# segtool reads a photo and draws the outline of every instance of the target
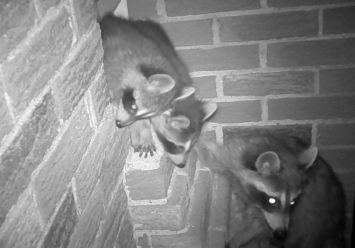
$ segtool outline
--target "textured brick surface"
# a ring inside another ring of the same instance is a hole
[[[75,205],[74,197],[71,188],[70,188],[67,195],[58,212],[47,234],[41,247],[45,248],[50,247],[67,247],[70,241],[71,236],[73,232],[78,221],[78,218]]]
[[[58,132],[59,122],[54,111],[54,104],[53,99],[50,94],[44,96],[44,100],[34,111],[29,122],[22,127],[22,130],[11,145],[0,158],[0,224],[2,223],[7,212],[16,201],[19,196],[29,183],[33,171],[41,162],[48,149],[51,145],[53,140]]]
[[[134,242],[133,235],[133,229],[131,224],[131,220],[128,209],[126,213],[127,214],[125,214],[120,226],[120,228],[116,241],[116,247],[123,247],[132,248],[136,247],[135,240]]]
[[[157,16],[157,11],[156,4],[157,0],[143,0],[145,1],[139,0],[129,0],[128,2],[127,0],[127,4],[129,15],[129,17],[134,19],[139,18],[144,19],[149,18],[153,18]]]
[[[126,173],[126,181],[127,189],[132,200],[144,200],[161,199],[166,197],[168,188],[170,183],[171,177],[174,167],[173,163],[169,160],[166,154],[164,154],[159,165],[159,168],[151,170],[133,170]]]
[[[194,71],[227,70],[250,69],[257,68],[259,65],[258,45],[242,45],[240,46],[233,46],[223,47],[211,49],[198,49],[180,50],[179,53],[187,64],[188,67],[191,72]]]
[[[5,101],[4,94],[1,83],[0,85],[0,119],[2,120],[0,126],[0,143],[4,136],[10,131],[12,127],[12,123],[10,115],[8,111],[8,108]],[[1,70],[0,69],[0,74],[1,74]],[[1,75],[0,76],[1,78]]]
[[[203,45],[211,45],[213,41],[212,32],[212,19],[202,19],[204,20],[184,21],[176,22],[164,23],[164,28],[173,42],[175,46]]]
[[[110,248],[114,246],[120,227],[120,225],[128,207],[127,204],[127,197],[124,188],[123,184],[121,184],[118,190],[114,196],[112,200],[111,205],[108,206],[104,224],[103,225],[99,239],[98,247],[103,248]],[[121,228],[129,228],[124,226]]]
[[[64,134],[60,142],[48,160],[40,171],[35,180],[35,189],[37,193],[37,200],[40,211],[44,219],[48,220],[52,214],[56,204],[64,192],[68,183],[79,164],[83,155],[87,149],[91,138],[92,131],[89,124],[89,118],[87,114],[86,109],[82,104],[78,110],[77,115],[73,119],[67,130]]]
[[[104,111],[107,106],[109,102],[109,99],[106,80],[103,69],[98,73],[102,73],[93,84],[91,88],[90,89],[91,96],[93,103],[96,119],[99,126],[99,122],[100,123],[104,113]]]
[[[355,68],[350,68],[348,69],[338,69],[320,70],[320,93],[339,93],[343,92],[346,93],[351,92],[355,92],[355,85],[354,81],[355,75]]]
[[[256,9],[260,7],[260,4],[258,0],[242,0],[238,1],[232,0],[220,0],[217,2],[213,0],[196,0],[192,1],[188,0],[182,0],[178,1],[174,0],[165,0],[167,15],[170,16],[180,16],[189,15],[204,14],[209,13],[230,11],[237,10],[245,10]]]
[[[268,133],[272,132],[273,135],[277,135],[278,137],[285,138],[289,136],[289,135],[298,137],[302,139],[309,144],[311,144],[312,130],[312,125],[273,125],[271,126],[255,126],[233,127],[227,127],[223,128],[223,134],[224,140],[228,140],[233,139],[238,137],[238,135],[243,134]]]
[[[63,7],[57,16],[46,23],[41,31],[36,34],[31,40],[30,44],[23,49],[13,59],[8,61],[3,64],[4,79],[5,88],[10,97],[11,97],[12,103],[18,113],[22,111],[32,99],[35,96],[39,93],[62,63],[67,52],[71,45],[72,39],[72,31],[69,24],[69,15]]]
[[[312,93],[314,90],[314,76],[313,72],[301,71],[303,72],[285,72],[265,73],[245,74],[241,75],[225,76],[223,79],[223,87],[224,95],[229,96],[261,96],[268,95],[289,94],[293,94]]]
[[[5,59],[11,50],[12,50],[26,37],[27,33],[34,23],[37,18],[36,11],[32,0],[24,0],[16,1],[6,0],[0,2],[0,61],[1,62]]]
[[[58,109],[63,119],[67,119],[86,91],[96,74],[103,57],[103,50],[101,45],[100,32],[99,28],[96,28],[92,36],[87,38],[85,42],[81,43],[77,48],[74,56],[71,60],[65,67],[58,77],[57,77],[53,86],[54,96],[58,105]]]
[[[262,112],[261,109],[261,105],[260,101],[239,101],[235,102],[224,102],[218,103],[218,112],[212,117],[211,122],[224,123],[232,123],[251,122],[260,121]]]
[[[10,211],[5,222],[0,229],[0,248],[21,248],[25,247],[32,248],[37,247],[37,244],[41,236],[41,229],[39,221],[39,217],[38,212],[30,192],[28,189],[27,191],[19,197],[18,204]]]
[[[71,240],[68,247],[71,248],[78,248],[97,247],[95,242],[96,236],[100,226],[100,221],[104,220],[104,215],[103,197],[99,182],[93,192],[85,209],[82,213],[80,217],[79,223],[77,225]]]
[[[38,3],[38,8],[40,8],[42,12],[44,12],[48,10],[50,8],[55,6],[59,4],[61,0],[40,0],[35,2]]]
[[[355,115],[355,108],[353,107],[355,104],[355,97],[341,96],[343,97],[328,97],[306,98],[277,99],[272,99],[268,100],[269,120],[281,120],[285,119],[304,120],[326,119],[337,118],[353,118]]]
[[[325,9],[323,15],[324,22],[323,27],[323,34],[331,34],[350,33],[355,32],[355,18],[353,18],[355,15],[355,7],[347,7],[345,8],[344,8]]]
[[[296,12],[276,13],[270,14],[252,15],[233,17],[226,17],[218,19],[220,26],[220,38],[222,42],[244,41],[253,40],[262,40],[275,39],[289,37],[300,37],[317,35],[318,31],[318,11],[294,11]],[[297,23],[297,25],[293,24]]]
[[[71,0],[74,7],[75,18],[78,26],[78,30],[80,35],[84,34],[90,27],[90,26],[96,24],[97,26],[97,17],[96,8],[94,0]]]
[[[347,3],[354,2],[354,0],[267,0],[267,3],[269,7],[291,7],[298,6],[317,5],[331,4],[338,3]]]
[[[324,145],[355,145],[355,124],[319,124],[317,130],[317,144]]]
[[[205,98],[213,98],[217,97],[216,86],[216,77],[214,76],[208,76],[204,77],[197,77],[192,79],[193,81],[193,85],[196,89],[196,91],[199,97],[200,98],[204,99]]]
[[[321,40],[317,41],[286,42],[269,44],[267,52],[267,65],[271,67],[284,67],[307,66],[330,65],[344,64],[351,63],[355,63],[355,38],[349,38],[347,39]]]

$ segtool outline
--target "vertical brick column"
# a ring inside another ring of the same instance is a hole
[[[99,27],[97,23],[94,1],[78,0],[57,0],[51,1],[31,0],[9,1],[0,4],[0,84],[0,114],[2,118],[0,136],[0,247],[135,247],[127,197],[124,189],[122,172],[128,152],[128,130],[119,130],[115,127],[112,107],[109,103],[102,61],[103,53]]]

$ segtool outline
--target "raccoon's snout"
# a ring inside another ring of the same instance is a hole
[[[279,229],[274,231],[274,236],[277,240],[281,241],[285,239],[286,238],[288,233],[286,229]]]
[[[116,126],[119,128],[123,128],[124,127],[121,123],[120,121],[116,120]]]

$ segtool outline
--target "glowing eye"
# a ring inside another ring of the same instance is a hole
[[[137,105],[134,104],[130,107],[134,110],[138,109],[137,108]]]
[[[273,204],[277,201],[273,198],[269,198],[269,203],[271,204]]]
[[[291,201],[290,204],[293,205],[295,204],[295,201]]]

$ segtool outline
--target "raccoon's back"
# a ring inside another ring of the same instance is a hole
[[[286,241],[286,248],[296,247],[299,248],[318,248],[330,247],[344,247],[344,240],[343,236],[345,217],[345,198],[343,189],[341,184],[329,165],[319,156],[309,172],[309,181],[296,205],[291,217],[289,235]]]

